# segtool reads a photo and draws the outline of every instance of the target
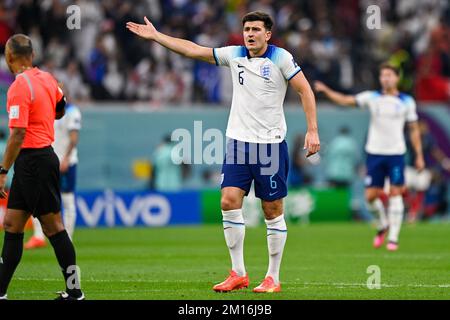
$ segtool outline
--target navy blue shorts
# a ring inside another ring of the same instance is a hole
[[[221,188],[228,187],[237,187],[245,191],[247,196],[251,186],[254,179],[255,196],[263,200],[272,201],[283,198],[287,195],[287,179],[289,167],[289,157],[287,145],[285,141],[273,144],[262,144],[243,142],[231,139],[227,143],[227,149],[223,166],[222,167],[222,177]]]
[[[63,174],[60,175],[61,192],[64,193],[71,193],[75,192],[76,184],[76,177],[77,165],[75,164],[70,166],[69,166],[68,170]]]
[[[405,182],[404,177],[404,170],[405,166],[404,159],[404,155],[378,155],[368,154],[366,162],[367,170],[367,174],[365,183],[366,187],[371,187],[384,188],[385,177],[389,177],[391,185],[398,186],[403,186]]]

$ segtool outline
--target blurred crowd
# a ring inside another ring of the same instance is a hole
[[[260,10],[270,13],[276,22],[272,42],[291,51],[310,80],[322,80],[336,89],[354,93],[364,89],[377,87],[377,67],[380,62],[388,60],[402,67],[402,89],[412,93],[421,101],[448,101],[450,82],[450,7],[447,0],[304,0],[300,1],[282,0],[128,0],[2,0],[0,7],[0,55],[9,36],[22,31],[33,39],[37,65],[53,72],[76,100],[99,100],[145,101],[155,106],[196,102],[225,104],[231,100],[229,75],[221,68],[183,58],[154,43],[140,40],[125,28],[126,21],[142,22],[144,14],[164,33],[191,40],[205,46],[215,47],[227,45],[243,44],[241,18],[247,11]],[[367,7],[374,4],[380,7],[381,29],[370,30],[367,25]],[[68,30],[66,23],[70,14],[66,10],[72,4],[80,7],[80,29]],[[7,83],[8,79],[5,65],[1,56],[0,82]],[[296,96],[290,92],[286,100],[296,101]]]

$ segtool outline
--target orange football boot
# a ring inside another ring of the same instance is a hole
[[[240,276],[235,272],[232,269],[229,276],[226,279],[226,280],[218,284],[213,287],[213,290],[217,292],[229,292],[229,291],[241,289],[246,288],[249,286],[249,282],[248,273],[244,276]]]
[[[258,293],[265,293],[280,292],[281,290],[281,284],[275,285],[273,278],[271,276],[267,276],[260,285],[254,288],[253,291],[253,292]]]
[[[45,247],[47,246],[45,239],[37,238],[39,237],[32,236],[29,240],[24,246],[25,249],[33,249]]]

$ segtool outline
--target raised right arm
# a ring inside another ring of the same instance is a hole
[[[357,102],[355,96],[350,95],[346,95],[333,90],[320,81],[316,81],[314,84],[315,90],[318,92],[322,92],[333,102],[342,106],[350,106],[355,107],[357,106]]]
[[[186,57],[204,61],[215,65],[215,61],[212,48],[204,47],[188,40],[177,38],[166,35],[156,30],[152,23],[145,16],[144,18],[145,24],[139,24],[132,22],[128,22],[126,26],[128,30],[145,39],[155,41],[168,49]]]

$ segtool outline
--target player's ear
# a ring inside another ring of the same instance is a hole
[[[271,39],[272,33],[271,31],[266,31],[266,40],[267,42]]]

